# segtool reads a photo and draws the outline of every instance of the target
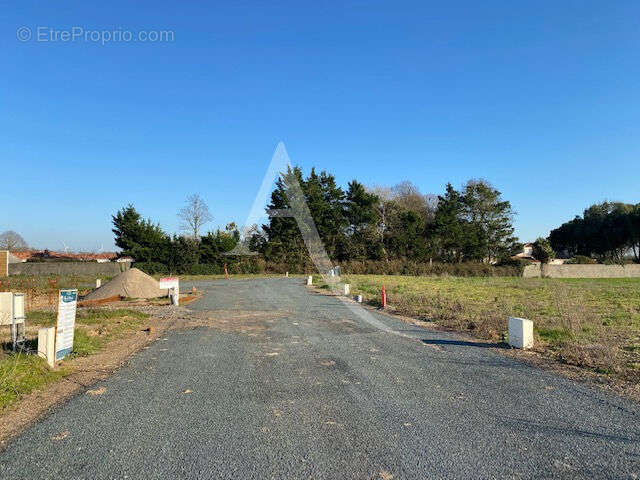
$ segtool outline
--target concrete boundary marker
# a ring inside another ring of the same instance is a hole
[[[533,333],[533,323],[531,320],[514,317],[509,317],[508,334],[508,342],[511,347],[522,349],[528,349],[533,347],[534,340]]]

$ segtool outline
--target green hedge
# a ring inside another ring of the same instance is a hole
[[[167,265],[157,262],[135,262],[133,266],[141,270],[146,273],[151,275],[158,274],[166,274],[170,273]]]
[[[456,263],[442,263],[414,262],[398,260],[384,261],[373,261],[369,260],[360,262],[346,262],[341,265],[343,273],[348,274],[406,275],[413,276],[440,276],[447,275],[461,277],[486,277],[509,276],[521,276],[524,267],[520,265],[510,265],[496,266],[478,262]]]
[[[447,275],[461,277],[480,277],[521,276],[524,264],[520,262],[497,266],[481,263],[424,263],[399,260],[381,261],[366,260],[340,263],[342,273],[349,274],[405,275],[414,276],[440,276]],[[266,273],[283,274],[287,272],[294,274],[308,274],[317,273],[312,265],[300,265],[284,263],[267,262],[260,256],[253,257],[230,257],[227,266],[229,274],[255,274]],[[154,262],[134,263],[135,267],[149,274],[170,274],[214,275],[224,273],[224,264],[197,264],[186,266],[179,266],[171,269],[165,264]]]

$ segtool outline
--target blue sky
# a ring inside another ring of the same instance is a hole
[[[278,141],[284,140],[293,163],[332,171],[343,185],[354,177],[366,184],[394,184],[409,178],[425,192],[440,193],[447,181],[459,186],[472,177],[490,180],[518,212],[515,224],[521,240],[530,240],[580,213],[588,204],[605,199],[639,203],[640,152],[639,45],[640,3],[632,1],[450,2],[165,2],[156,0],[129,2],[2,2],[0,13],[0,166],[10,180],[0,188],[0,230],[15,229],[36,247],[85,249],[112,248],[110,215],[128,202],[171,232],[179,230],[176,213],[187,195],[198,192],[206,199],[216,220],[211,227],[245,219]],[[59,31],[148,31],[171,30],[174,41],[154,42],[35,41],[39,28]],[[17,30],[25,25],[33,32],[30,41],[18,41]]]

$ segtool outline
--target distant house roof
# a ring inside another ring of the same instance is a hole
[[[105,252],[103,253],[85,253],[71,254],[73,258],[77,258],[83,260],[104,260],[109,261],[117,259],[118,254],[114,252]]]
[[[12,264],[15,263],[22,263],[26,261],[27,260],[24,260],[10,252],[9,251],[8,258],[8,262]]]
[[[25,261],[33,256],[33,251],[29,250],[24,250],[26,251],[12,251],[11,253],[14,257],[18,258],[23,261]]]
[[[515,259],[528,260],[532,262],[541,263],[533,255],[533,249],[534,243],[525,243],[523,246],[523,251],[513,256],[512,258]]]
[[[82,261],[94,261],[99,259],[107,261],[115,260],[119,255],[115,252],[89,253],[82,252],[78,253],[62,252],[51,251],[46,249],[44,250],[36,250],[31,249],[27,250],[13,251],[10,253],[24,262],[31,259],[68,259]]]

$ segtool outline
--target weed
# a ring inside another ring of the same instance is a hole
[[[35,355],[17,354],[9,354],[0,359],[0,411],[6,408],[17,401],[21,396],[29,393],[61,378],[67,373],[65,369],[54,370],[50,370],[43,359]]]
[[[83,328],[76,328],[74,338],[73,354],[77,356],[86,356],[97,353],[103,347],[106,342],[106,338],[98,335],[90,335],[88,330]]]

